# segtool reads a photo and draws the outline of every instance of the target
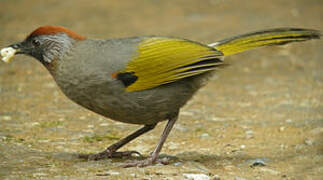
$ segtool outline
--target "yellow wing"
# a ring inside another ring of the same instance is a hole
[[[144,40],[138,47],[138,53],[127,65],[123,71],[118,72],[118,74],[127,74],[135,77],[132,82],[128,84],[126,91],[138,91],[160,86],[160,85],[170,83],[184,78],[197,75],[212,70],[219,65],[222,64],[221,58],[223,54],[214,48],[191,41],[180,39],[157,37],[152,37]]]

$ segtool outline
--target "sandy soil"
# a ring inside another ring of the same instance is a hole
[[[279,47],[264,48],[229,57],[225,60],[231,65],[220,71],[183,109],[179,120],[161,152],[172,160],[168,166],[159,165],[145,168],[119,168],[127,159],[118,159],[87,162],[76,158],[75,154],[97,152],[140,127],[115,122],[88,111],[74,104],[62,94],[47,71],[36,61],[29,57],[19,56],[10,64],[0,63],[0,179],[175,179],[184,179],[184,173],[204,174],[212,179],[231,179],[240,180],[249,179],[322,179],[323,175],[323,50],[323,42],[319,40]],[[269,1],[247,0],[131,0],[126,1],[106,0],[95,1],[83,0],[56,1],[52,0],[1,0],[0,5],[0,48],[21,40],[30,32],[40,25],[62,25],[88,37],[104,38],[146,35],[159,35],[181,37],[206,43],[210,43],[230,36],[257,30],[276,27],[303,27],[323,30],[323,0],[273,0]],[[157,142],[165,124],[161,122],[156,129],[126,146],[123,150],[137,150],[147,156],[153,149]]]

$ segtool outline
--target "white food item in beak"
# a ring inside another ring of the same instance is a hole
[[[2,62],[3,61],[7,63],[9,63],[12,59],[17,51],[17,50],[11,47],[9,47],[1,49]]]

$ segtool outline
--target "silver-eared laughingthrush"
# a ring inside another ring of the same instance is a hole
[[[195,92],[203,86],[205,81],[213,73],[215,69],[223,64],[223,57],[261,46],[278,45],[294,42],[320,38],[320,32],[315,30],[291,28],[281,28],[265,30],[233,37],[208,45],[184,39],[153,36],[103,40],[99,39],[90,39],[75,33],[63,27],[57,26],[43,26],[35,30],[22,42],[14,44],[0,51],[4,61],[9,62],[15,54],[24,54],[34,57],[45,66],[54,78],[56,82],[66,96],[78,104],[96,113],[120,122],[144,125],[142,128],[109,147],[101,153],[90,155],[82,155],[83,158],[98,160],[104,158],[127,156],[137,152],[133,151],[119,152],[117,150],[135,138],[153,129],[161,121],[168,120],[161,138],[151,156],[145,160],[131,163],[125,166],[146,166],[156,163],[161,148],[178,117],[180,108],[193,96]]]

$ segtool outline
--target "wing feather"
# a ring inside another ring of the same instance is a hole
[[[223,55],[222,53],[214,48],[194,42],[182,39],[158,37],[152,37],[146,39],[138,45],[138,54],[130,61],[128,63],[125,69],[118,73],[130,73],[137,77],[137,80],[126,88],[127,91],[138,91],[148,89],[179,80],[188,77],[197,75],[212,70],[223,63],[221,59]]]

